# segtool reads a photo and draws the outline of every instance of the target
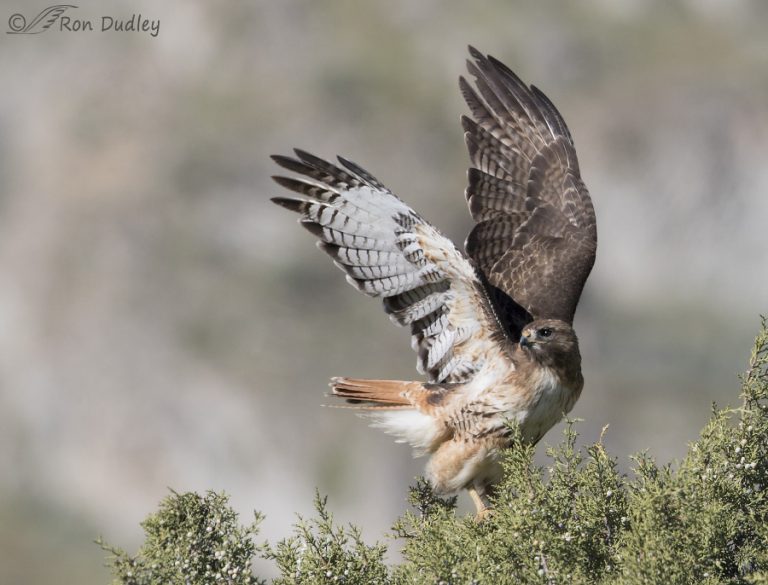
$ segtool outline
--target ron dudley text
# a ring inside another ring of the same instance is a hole
[[[100,20],[100,30],[103,32],[141,32],[150,34],[153,37],[158,37],[160,25],[160,20],[152,20],[144,17],[140,14],[134,14],[129,18],[119,18],[111,16],[102,16]],[[79,19],[71,18],[67,16],[62,16],[59,20],[59,26],[61,31],[79,32],[82,31],[95,31],[93,20]]]

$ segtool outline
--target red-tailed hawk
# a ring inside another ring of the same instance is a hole
[[[580,294],[594,262],[597,242],[595,214],[588,192],[581,179],[571,134],[553,104],[537,88],[527,86],[501,62],[470,47],[471,60],[467,64],[475,89],[461,76],[459,86],[473,117],[461,117],[471,161],[466,192],[470,213],[477,223],[465,242],[466,257],[455,245],[369,173],[341,156],[338,166],[298,149],[295,157],[273,156],[276,163],[302,177],[275,176],[276,182],[301,196],[273,198],[274,202],[299,214],[301,225],[313,233],[353,286],[371,296],[382,297],[385,310],[397,324],[410,326],[418,370],[428,378],[427,382],[333,378],[332,393],[374,418],[375,425],[411,444],[417,454],[430,454],[426,475],[438,493],[468,489],[481,516],[486,512],[490,491],[500,475],[499,452],[510,443],[507,420],[517,421],[523,437],[534,444],[573,407],[584,385],[577,339],[571,325]]]

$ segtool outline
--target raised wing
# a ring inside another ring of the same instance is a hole
[[[528,87],[501,62],[470,47],[471,60],[466,64],[475,81],[476,90],[462,77],[459,85],[474,119],[461,117],[472,165],[469,170],[466,194],[470,211],[477,224],[465,242],[466,251],[484,274],[492,298],[509,334],[516,338],[524,324],[534,318],[556,318],[571,323],[585,282],[594,263],[597,240],[595,214],[589,194],[581,179],[572,138],[564,121],[550,100],[534,86]]]
[[[412,346],[418,355],[417,368],[433,382],[456,382],[466,380],[478,370],[495,345],[493,334],[499,330],[474,269],[453,244],[366,171],[341,157],[337,166],[301,150],[295,150],[296,158],[276,155],[272,157],[278,165],[302,175],[302,178],[273,177],[277,183],[302,196],[272,198],[273,202],[300,214],[300,223],[319,239],[318,246],[334,258],[336,265],[345,272],[350,283],[369,296],[382,297],[385,310],[398,325],[411,325]]]

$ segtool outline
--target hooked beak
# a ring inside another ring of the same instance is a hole
[[[530,348],[531,346],[531,342],[530,337],[528,334],[524,333],[522,334],[521,335],[520,341],[519,343],[521,348]]]

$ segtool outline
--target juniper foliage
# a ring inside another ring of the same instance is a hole
[[[363,543],[359,529],[353,526],[348,528],[336,526],[330,513],[327,508],[327,498],[322,497],[317,493],[315,499],[315,507],[318,517],[309,521],[301,519],[295,527],[296,535],[279,542],[275,548],[265,544],[263,551],[263,557],[276,562],[282,576],[274,580],[274,585],[344,583],[355,583],[375,585],[386,585],[390,583],[388,570],[384,562],[385,546],[380,544],[369,546]]]
[[[108,545],[100,539],[96,542],[110,554],[109,563],[115,576],[115,585],[195,585],[199,584],[256,585],[265,583],[253,575],[251,567],[257,549],[252,539],[257,533],[261,516],[257,513],[251,525],[239,526],[237,515],[228,504],[228,496],[210,491],[203,496],[193,493],[180,494],[173,492],[161,502],[158,512],[149,516],[142,524],[147,538],[136,556],[130,556],[121,549]]]
[[[768,584],[768,332],[765,319],[743,378],[741,408],[714,409],[709,421],[680,463],[659,467],[648,454],[636,455],[630,477],[619,473],[616,459],[607,453],[601,441],[579,450],[572,422],[566,427],[563,442],[547,451],[549,462],[544,468],[533,463],[534,449],[519,442],[504,455],[504,479],[498,487],[493,514],[483,522],[455,514],[455,499],[439,499],[421,479],[409,494],[414,508],[397,521],[392,532],[402,550],[403,562],[393,568],[384,564],[385,545],[365,545],[357,528],[335,525],[324,498],[316,497],[317,518],[297,523],[294,537],[256,549],[251,542],[257,526],[238,528],[224,496],[209,493],[204,499],[193,494],[171,495],[144,524],[148,540],[135,558],[111,548],[115,584],[197,583],[258,583],[256,578],[242,569],[248,556],[257,554],[276,563],[282,575],[273,582],[280,585],[333,583],[398,585],[413,584],[627,584],[683,583]],[[241,568],[232,580],[214,580],[225,575],[224,566]],[[211,541],[208,526],[222,526],[222,539]]]

